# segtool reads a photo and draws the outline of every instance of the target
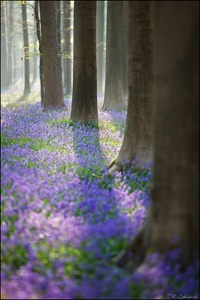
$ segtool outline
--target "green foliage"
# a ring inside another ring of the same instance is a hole
[[[47,121],[48,123],[54,126],[59,125],[63,125],[67,127],[70,126],[75,126],[76,124],[76,122],[70,119],[66,118],[62,118],[58,119],[51,119]]]
[[[22,244],[16,244],[18,245],[13,245],[12,249],[11,247],[5,251],[4,248],[7,245],[2,245],[2,252],[5,252],[3,256],[2,254],[2,263],[6,265],[11,265],[13,269],[13,270],[17,270],[22,266],[26,264],[28,260],[28,257],[27,252],[25,248]]]

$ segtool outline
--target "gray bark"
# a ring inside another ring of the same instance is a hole
[[[97,96],[96,63],[96,1],[75,1],[74,12],[74,57],[73,80],[73,86],[72,107],[71,118],[77,121],[98,121],[97,102]]]

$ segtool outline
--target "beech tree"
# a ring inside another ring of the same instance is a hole
[[[49,109],[64,108],[65,106],[63,97],[62,84],[61,63],[61,59],[59,53],[59,44],[57,30],[57,20],[56,16],[57,10],[56,12],[57,5],[56,1],[39,1],[40,7],[41,22],[42,44],[43,69],[44,71],[44,105],[43,107],[44,111]]]
[[[74,56],[73,79],[73,89],[72,104],[71,119],[78,121],[98,121],[97,100],[96,58],[96,1],[75,1],[74,6]]]
[[[102,109],[105,110],[117,109],[121,108],[125,108],[125,103],[123,95],[123,90],[122,67],[122,1],[107,1],[107,25],[106,48],[106,73],[105,90],[104,101]]]
[[[129,1],[126,1],[126,0],[122,2],[122,28],[123,26],[122,35],[122,65],[123,83],[123,94],[124,98],[128,99],[128,57],[127,59],[128,53],[127,45],[128,19],[128,13]]]
[[[96,26],[97,30],[96,28],[97,35],[96,33],[97,55],[97,93],[98,95],[102,95],[103,94],[104,86],[103,80],[104,62],[104,22],[105,24],[104,15],[104,10],[105,2],[103,1],[97,1],[97,9]]]
[[[156,120],[155,153],[153,176],[153,186],[151,200],[151,206],[147,221],[141,231],[118,260],[118,264],[123,266],[131,259],[138,258],[138,263],[143,261],[147,252],[150,248],[157,252],[164,253],[173,248],[180,247],[182,261],[184,265],[191,262],[194,252],[199,253],[199,169],[198,132],[199,80],[198,66],[199,62],[199,39],[198,35],[199,21],[199,5],[197,1],[155,1],[155,51],[156,67],[155,71],[156,87],[156,107],[157,113]],[[130,2],[130,14],[134,11],[134,2]]]
[[[109,167],[109,172],[121,171],[123,166],[123,161],[131,162],[137,158],[137,164],[141,166],[141,163],[147,163],[152,159],[153,153],[154,116],[153,80],[153,1],[129,1],[129,17],[128,40],[128,51],[129,79],[129,97],[126,121],[126,127],[123,142],[117,158]]]

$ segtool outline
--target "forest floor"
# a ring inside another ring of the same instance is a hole
[[[146,298],[157,299],[184,296],[198,297],[198,265],[191,266],[181,274],[177,251],[170,254],[171,266],[159,259],[157,253],[150,253],[145,264],[134,272],[118,268],[112,261],[128,244],[139,231],[145,220],[150,202],[151,170],[151,163],[140,170],[133,164],[129,170],[111,175],[107,174],[107,166],[117,156],[122,142],[125,125],[126,111],[101,112],[102,99],[99,99],[99,125],[75,123],[70,120],[71,99],[66,99],[66,110],[42,113],[37,93],[25,98],[16,93],[2,95],[1,124],[1,167],[2,183],[1,195],[2,265],[2,299],[139,299]]]

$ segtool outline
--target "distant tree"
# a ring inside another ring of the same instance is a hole
[[[27,19],[26,4],[24,3],[21,4],[22,10],[23,34],[23,38],[24,56],[24,93],[23,91],[24,96],[28,95],[30,92],[30,75],[29,56],[29,45],[28,30]]]
[[[151,1],[131,1],[129,4],[129,17],[128,40],[128,48],[129,56],[128,60],[129,70],[129,97],[125,132],[123,142],[119,153],[115,163],[110,165],[109,173],[116,171],[121,171],[123,162],[127,161],[131,162],[137,158],[137,164],[140,165],[151,160],[153,155],[154,116],[153,78],[153,8],[152,10],[153,2]]]
[[[97,10],[96,25],[96,29],[97,35],[96,33],[97,55],[97,94],[102,96],[104,88],[103,78],[104,50],[104,26],[105,22],[104,17],[104,7],[105,1],[97,1]]]
[[[63,98],[62,83],[61,64],[61,61],[59,53],[58,40],[57,30],[56,9],[57,6],[56,1],[39,1],[40,8],[41,22],[42,44],[42,51],[44,74],[44,103],[43,110],[45,111],[51,109],[62,108],[66,107],[65,106]]]
[[[105,90],[104,101],[102,109],[105,110],[125,108],[125,103],[123,95],[123,90],[122,67],[122,1],[107,1],[107,25],[106,48],[106,71]]]
[[[98,117],[97,104],[97,91],[96,68],[96,1],[75,1],[74,6],[74,56],[73,79],[73,86],[72,107],[71,118],[77,121],[97,121]]]
[[[199,31],[199,3],[195,1],[155,1],[156,22],[155,27],[155,57],[156,69],[155,73],[156,83],[156,107],[157,111],[155,145],[155,154],[153,178],[152,202],[148,219],[140,233],[133,241],[125,252],[118,260],[118,264],[123,266],[129,261],[138,258],[138,262],[142,262],[149,248],[164,254],[169,250],[178,247],[182,250],[181,256],[183,264],[191,262],[194,252],[199,253],[199,143],[199,117],[198,113],[199,101]],[[134,2],[130,2],[130,13],[132,14],[135,7]]]
[[[63,49],[63,78],[63,85],[65,93],[66,94],[71,96],[72,90],[71,84],[72,86],[71,79],[72,76],[71,71],[71,66],[72,62],[71,57],[71,43],[70,39],[71,35],[70,23],[71,11],[70,1],[63,1],[63,15],[64,13],[63,20],[63,36],[64,40]]]
[[[7,63],[8,65],[7,58],[7,44],[6,25],[6,19],[5,8],[5,4],[2,3],[2,0],[1,3],[1,88],[4,89],[8,88],[8,77],[7,70],[8,70]]]
[[[13,1],[9,1],[7,4],[8,8],[8,25],[7,38],[8,44],[7,53],[7,57],[8,71],[7,69],[8,75],[8,84],[11,85],[12,85],[13,81],[13,30],[14,32],[13,23],[13,6],[14,2]]]
[[[32,33],[34,34],[33,41],[34,48],[33,61],[33,71],[32,84],[36,81],[37,77],[38,65],[38,56],[36,51],[37,43],[37,26],[35,21],[35,31]]]

